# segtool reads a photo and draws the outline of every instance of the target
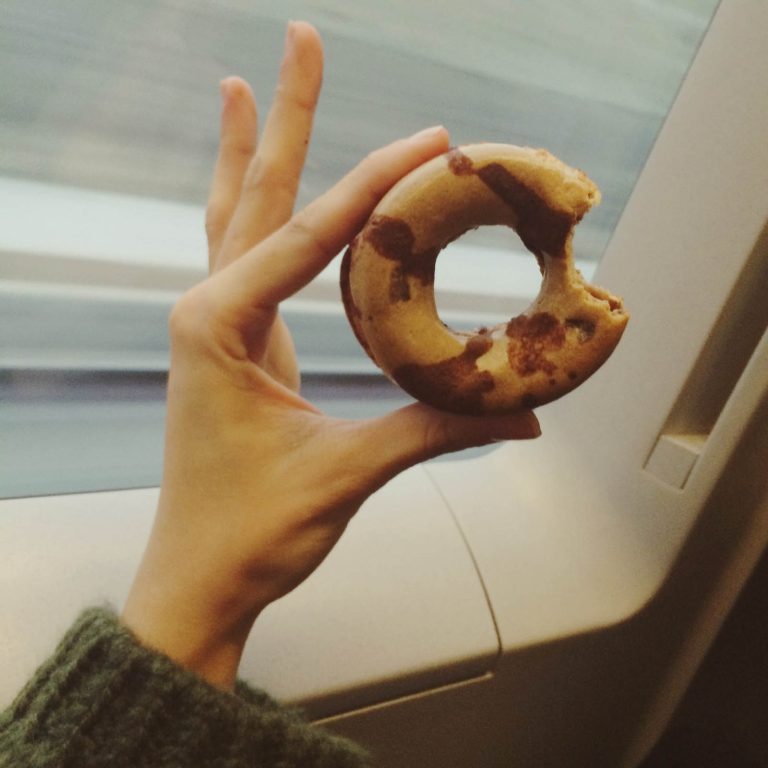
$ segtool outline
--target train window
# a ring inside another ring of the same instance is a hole
[[[204,275],[203,207],[217,142],[217,82],[226,75],[239,73],[252,82],[263,113],[271,98],[286,18],[306,18],[317,25],[326,44],[326,81],[298,204],[314,198],[374,147],[427,125],[444,122],[455,142],[496,141],[542,146],[589,173],[602,189],[603,202],[577,229],[576,252],[588,273],[599,260],[717,4],[717,0],[594,0],[576,5],[562,0],[534,3],[414,3],[276,2],[142,0],[117,4],[80,0],[56,4],[35,0],[6,2],[0,32],[0,212],[0,495],[8,497],[154,485],[159,481],[167,352],[166,316],[177,295]],[[381,412],[407,401],[367,360],[349,331],[338,300],[336,264],[284,309],[295,337],[308,397],[330,412],[351,417]],[[526,269],[532,262],[503,231],[491,227],[463,237],[438,267],[442,314],[450,324],[469,325],[519,310],[537,292]],[[485,276],[468,282],[465,261],[476,256]],[[514,302],[497,287],[509,283]]]

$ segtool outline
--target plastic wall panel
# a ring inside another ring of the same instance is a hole
[[[339,545],[314,575],[290,595],[269,608],[259,619],[247,647],[241,669],[241,676],[283,700],[300,702],[317,717],[481,675],[491,668],[498,654],[498,641],[481,583],[456,524],[422,468],[409,471],[375,495],[352,522]],[[125,597],[148,534],[156,501],[156,489],[127,492],[32,498],[0,502],[0,582],[3,586],[0,616],[0,705],[9,702],[83,607],[108,602],[118,607]]]

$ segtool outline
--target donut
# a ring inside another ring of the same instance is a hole
[[[590,208],[601,200],[598,188],[583,172],[573,169],[543,149],[488,143],[456,147],[413,170],[384,196],[344,254],[341,267],[341,291],[345,311],[357,339],[377,366],[409,395],[436,408],[460,414],[481,415],[507,413],[551,402],[579,386],[607,360],[621,337],[629,317],[620,298],[587,283],[573,264],[572,240],[574,228]],[[497,326],[468,332],[450,329],[438,317],[434,294],[435,261],[440,251],[463,233],[479,226],[503,224],[512,228],[537,259],[542,275],[541,291],[525,312]]]

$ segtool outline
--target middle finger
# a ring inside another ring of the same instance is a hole
[[[322,79],[323,57],[320,37],[312,26],[303,22],[291,22],[287,29],[285,52],[274,102],[269,114],[257,152],[247,171],[240,200],[227,231],[217,263],[217,269],[226,266],[288,221],[291,217],[306,156]]]

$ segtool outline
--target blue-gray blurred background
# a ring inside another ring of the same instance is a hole
[[[300,205],[321,193],[373,148],[431,124],[445,123],[455,143],[496,141],[546,147],[566,161],[587,171],[602,189],[603,203],[579,226],[575,253],[587,275],[599,260],[717,4],[715,0],[476,0],[472,3],[423,0],[293,2],[281,0],[5,0],[0,13],[0,496],[13,496],[153,485],[160,479],[167,346],[166,317],[177,295],[204,275],[203,209],[217,142],[219,79],[237,73],[252,82],[264,117],[278,70],[286,21],[303,18],[319,27],[326,49],[325,84],[300,196]],[[382,412],[409,400],[377,372],[358,348],[340,308],[333,267],[284,309],[304,370],[304,394],[330,413],[353,418]],[[520,312],[537,292],[537,270],[512,233],[491,228],[464,237],[438,260],[438,307],[448,324],[469,326]]]

